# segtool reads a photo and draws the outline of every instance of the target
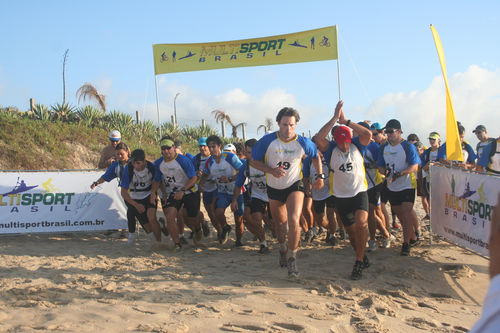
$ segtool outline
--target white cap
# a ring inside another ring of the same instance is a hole
[[[121,134],[118,130],[114,130],[110,132],[109,140],[110,139],[112,141],[120,141],[121,139]]]
[[[236,148],[233,144],[229,143],[230,144],[226,144],[223,149],[225,151],[229,151],[236,152]]]

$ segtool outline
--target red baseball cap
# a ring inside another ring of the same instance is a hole
[[[346,126],[338,126],[335,130],[333,134],[334,139],[337,144],[341,144],[345,142],[351,142],[352,140],[352,134],[350,129]]]

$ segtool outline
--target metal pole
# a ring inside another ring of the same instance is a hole
[[[337,65],[338,79],[338,83],[339,101],[341,98],[341,88],[340,71],[339,49],[338,38],[338,26],[337,24],[336,30],[337,48]]]
[[[180,93],[177,93],[174,98],[174,124],[177,125],[177,121],[176,108],[176,100]]]
[[[159,103],[158,98],[158,88],[157,81],[157,77],[155,74],[155,84],[156,98],[157,114],[158,122],[159,136],[160,140],[162,136],[161,130],[160,117]]]
[[[246,142],[246,125],[244,122],[242,125],[242,131],[243,141]]]

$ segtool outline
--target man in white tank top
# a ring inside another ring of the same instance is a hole
[[[370,263],[365,253],[365,249],[367,238],[368,202],[367,187],[364,164],[364,155],[366,147],[371,141],[372,134],[370,130],[346,118],[343,111],[343,102],[339,101],[335,110],[334,116],[324,125],[315,137],[319,150],[323,151],[330,170],[330,189],[335,197],[336,205],[345,228],[349,235],[351,244],[355,252],[356,259],[350,279],[357,280],[361,278],[363,269],[369,267]],[[338,126],[334,131],[333,136],[335,141],[330,142],[325,138],[337,121],[344,126]],[[353,139],[351,129],[357,132],[359,136]]]

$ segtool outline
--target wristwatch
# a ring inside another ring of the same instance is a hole
[[[316,175],[316,179],[326,179],[326,177],[325,173],[321,173]]]

